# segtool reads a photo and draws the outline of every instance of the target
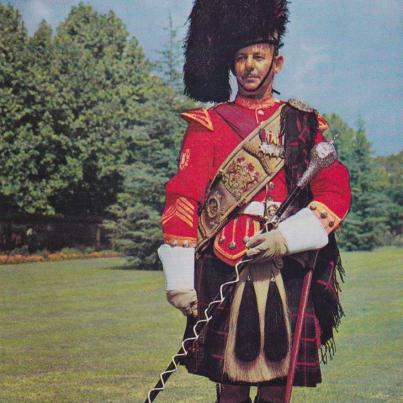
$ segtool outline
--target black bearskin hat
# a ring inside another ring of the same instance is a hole
[[[204,102],[220,102],[227,101],[230,96],[229,74],[235,52],[241,48],[256,43],[272,43],[278,48],[281,44],[281,39],[285,31],[285,26],[288,21],[288,13],[287,0],[196,0],[189,18],[190,23],[185,45],[185,59],[184,72],[185,94],[196,100]]]

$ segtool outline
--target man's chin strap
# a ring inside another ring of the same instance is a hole
[[[272,57],[272,59],[270,67],[268,71],[256,89],[252,90],[248,90],[237,80],[239,86],[246,92],[253,93],[259,90],[271,73],[273,68],[274,63],[275,53],[274,53]],[[280,94],[279,92],[273,89],[272,88],[272,92],[274,92],[278,94]]]

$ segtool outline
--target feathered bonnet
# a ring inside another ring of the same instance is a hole
[[[189,27],[185,45],[185,57],[184,72],[185,94],[196,100],[204,102],[223,102],[229,99],[231,91],[229,80],[229,75],[235,52],[243,47],[257,43],[273,43],[277,49],[282,45],[281,40],[285,32],[285,27],[288,20],[288,13],[287,0],[196,0],[189,18]]]

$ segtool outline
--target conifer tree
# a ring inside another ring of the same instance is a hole
[[[168,15],[168,24],[164,29],[167,34],[167,40],[162,50],[157,51],[159,58],[155,63],[155,69],[161,76],[164,83],[172,88],[174,92],[177,96],[182,96],[184,89],[182,78],[182,71],[183,59],[182,46],[181,42],[178,38],[178,27],[175,27],[173,21],[171,12]]]
[[[374,165],[372,161],[370,144],[366,136],[364,121],[358,120],[358,129],[354,131],[336,115],[332,114],[328,117],[330,129],[327,133],[327,137],[333,137],[337,134],[340,134],[336,144],[340,158],[349,169],[353,198],[351,210],[338,234],[341,246],[349,250],[370,250],[385,243],[388,237],[387,212],[391,205],[390,199],[377,187]]]

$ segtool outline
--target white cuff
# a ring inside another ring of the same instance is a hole
[[[158,255],[162,263],[166,281],[166,290],[189,289],[194,289],[194,270],[195,248],[191,247],[173,247],[167,244],[163,244],[158,249]]]
[[[310,250],[320,249],[328,244],[328,235],[321,222],[311,210],[307,208],[304,208],[294,215],[288,218],[279,224],[278,228],[287,242],[288,254],[292,254]]]

